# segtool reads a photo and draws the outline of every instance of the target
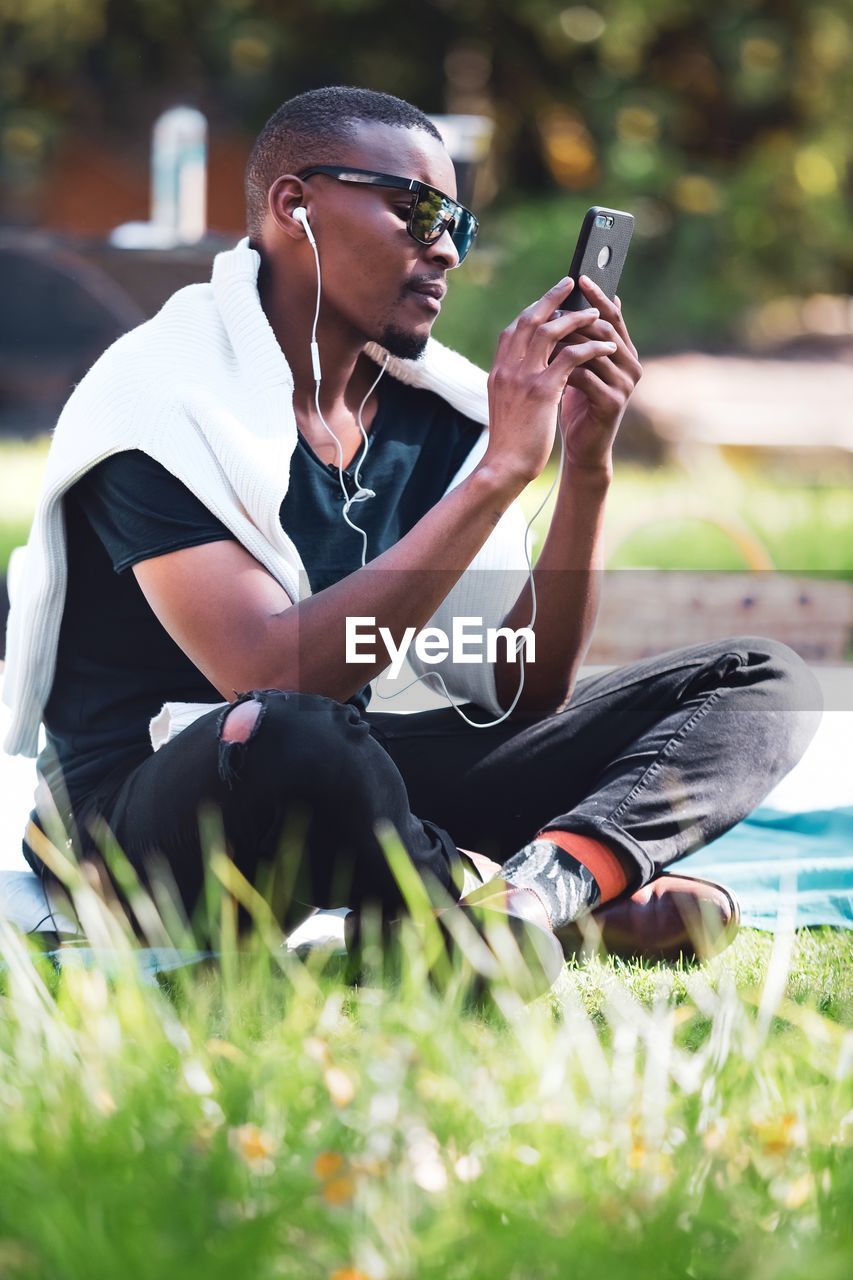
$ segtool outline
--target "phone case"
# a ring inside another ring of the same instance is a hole
[[[582,274],[589,276],[612,301],[616,293],[634,229],[634,218],[630,213],[593,205],[585,215],[568,274],[575,282],[573,289],[561,306],[560,310],[582,310],[592,305],[576,283]],[[596,226],[596,218],[600,215],[614,218],[613,226],[609,228]],[[604,250],[610,250],[607,260],[602,266],[599,260],[604,257]]]

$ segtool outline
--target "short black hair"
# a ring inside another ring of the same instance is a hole
[[[280,106],[266,123],[255,141],[247,166],[245,177],[247,228],[251,236],[259,233],[266,213],[269,190],[276,178],[285,173],[294,173],[313,164],[333,163],[340,158],[336,150],[341,142],[352,139],[356,122],[369,121],[405,128],[418,128],[443,142],[440,132],[425,114],[409,103],[388,93],[347,86],[328,86],[299,94]]]

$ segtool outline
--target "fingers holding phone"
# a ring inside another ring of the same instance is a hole
[[[589,313],[590,318],[581,327],[570,334],[555,347],[552,359],[563,349],[590,339],[613,343],[615,348],[606,355],[599,355],[585,365],[606,383],[614,385],[619,382],[619,370],[623,369],[629,373],[640,368],[635,349],[623,325],[618,326],[600,316],[599,312],[591,309]]]
[[[557,311],[573,310],[586,318],[583,326],[566,335],[552,361],[558,367],[567,361],[565,389],[560,406],[560,427],[565,443],[567,464],[591,468],[612,468],[612,447],[628,401],[643,371],[630,336],[616,292],[633,230],[633,219],[629,213],[595,207],[587,211],[572,261],[578,283],[562,301]],[[616,346],[612,353],[575,366],[567,348],[586,339],[601,341],[610,338]]]
[[[596,311],[601,320],[610,325],[617,339],[633,357],[637,358],[637,350],[630,338],[622,312],[620,299],[616,295],[611,299],[595,281],[587,276],[582,276],[579,284],[590,305],[586,313],[591,315],[591,311]]]
[[[586,334],[569,346],[564,340],[589,324],[590,316],[570,311],[555,317],[556,304],[572,281],[566,276],[520,314],[502,333],[488,381],[489,403],[489,443],[484,461],[502,467],[525,482],[540,474],[549,458],[556,430],[557,412],[570,372],[586,362],[616,352],[614,338],[602,339]],[[551,361],[555,348],[560,342],[564,345],[557,362]]]
[[[554,439],[556,409],[567,440],[573,435],[573,452],[586,456],[590,451],[586,437],[590,437],[592,453],[601,450],[604,438],[599,428],[609,422],[613,434],[642,368],[615,296],[633,232],[634,218],[626,212],[595,206],[586,211],[568,275],[525,310],[502,333],[489,379],[490,423],[489,458],[529,480],[542,472]]]

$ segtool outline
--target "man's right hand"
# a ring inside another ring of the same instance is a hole
[[[572,371],[594,358],[613,354],[614,343],[591,339],[554,349],[570,335],[599,317],[597,308],[554,314],[573,286],[573,280],[566,276],[523,312],[502,332],[488,380],[489,410],[489,444],[480,465],[523,486],[542,472],[550,457],[556,432],[559,404]]]

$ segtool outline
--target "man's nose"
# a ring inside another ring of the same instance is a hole
[[[459,266],[459,255],[448,227],[436,241],[426,247],[426,257],[433,262],[441,262],[447,271]]]

